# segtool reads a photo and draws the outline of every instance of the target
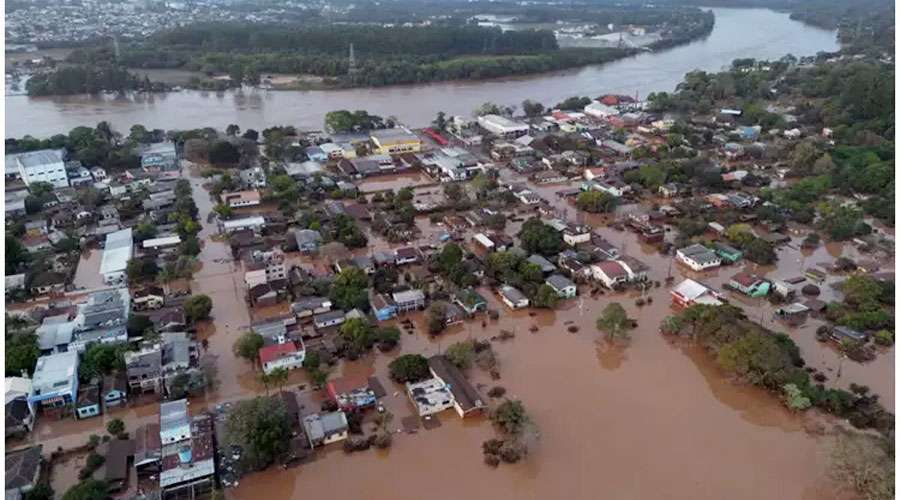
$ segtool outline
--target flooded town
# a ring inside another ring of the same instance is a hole
[[[189,126],[98,120],[89,112],[62,133],[36,133],[7,112],[5,190],[6,498],[88,500],[303,498],[448,499],[460,498],[885,499],[894,498],[895,292],[893,49],[880,45],[880,24],[866,17],[864,29],[836,28],[840,44],[818,53],[731,58],[721,69],[680,73],[678,86],[641,95],[571,88],[566,97],[516,102],[482,99],[470,110],[432,102],[427,121],[334,98],[314,128],[302,120],[194,121]],[[615,44],[613,24],[598,36],[583,27],[565,34]],[[634,39],[656,40],[635,23],[626,28]],[[504,24],[512,18],[486,16],[477,21]],[[28,28],[31,9],[15,18]]]

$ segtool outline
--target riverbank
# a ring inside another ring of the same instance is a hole
[[[241,123],[243,127],[261,130],[274,125],[293,125],[302,129],[321,129],[325,113],[338,109],[364,109],[382,116],[396,116],[409,126],[418,127],[428,126],[439,110],[451,115],[467,116],[484,102],[518,106],[525,98],[551,105],[575,94],[596,95],[610,93],[645,96],[651,92],[673,90],[685,73],[695,70],[717,71],[736,58],[777,59],[788,53],[798,57],[839,49],[834,32],[816,29],[789,19],[788,15],[765,9],[720,9],[714,10],[716,21],[713,31],[705,38],[660,53],[642,53],[599,66],[590,66],[525,77],[359,89],[285,91],[246,90],[210,91],[188,91],[154,94],[131,93],[122,95],[34,97],[19,96],[7,98],[7,137],[19,137],[26,134],[43,137],[68,131],[87,122],[109,121],[118,130],[128,130],[132,125],[141,124],[149,128],[186,129],[208,126],[223,128],[230,123]],[[767,26],[763,38],[756,26]]]

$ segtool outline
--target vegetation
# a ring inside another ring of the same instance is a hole
[[[832,472],[836,479],[851,486],[867,500],[888,500],[895,497],[895,462],[893,442],[887,438],[858,433],[844,431],[839,433],[831,454],[832,464]]]
[[[88,381],[94,378],[99,378],[117,371],[124,371],[125,368],[124,363],[123,353],[127,350],[127,346],[120,344],[114,344],[94,343],[87,348],[79,365],[79,376],[83,381]]]
[[[619,303],[614,302],[606,305],[597,321],[597,329],[606,333],[608,339],[613,340],[627,340],[630,336],[629,332],[633,327],[633,321],[627,315],[627,313]]]
[[[107,423],[107,429],[108,433],[114,437],[118,438],[122,438],[125,433],[125,425],[123,421],[118,418],[114,418]]]
[[[490,413],[491,420],[501,433],[501,439],[492,439],[483,443],[482,447],[486,463],[493,466],[498,465],[502,461],[508,463],[518,462],[527,452],[527,441],[536,435],[536,430],[521,401],[506,399]]]
[[[613,196],[603,192],[597,191],[585,191],[578,194],[576,201],[576,206],[581,210],[592,213],[608,213],[613,211],[617,204],[617,199]]]
[[[862,429],[871,428],[883,433],[893,432],[894,417],[879,404],[876,398],[857,386],[851,387],[856,392],[826,387],[821,384],[814,384],[803,367],[805,363],[796,344],[785,334],[771,332],[748,320],[741,309],[730,305],[717,306],[695,305],[682,311],[679,315],[683,333],[689,334],[702,346],[712,353],[721,367],[748,382],[781,394],[788,405],[797,410],[807,407],[815,407],[842,418],[847,418],[853,426]]]
[[[427,359],[423,356],[418,354],[405,354],[398,357],[389,364],[389,371],[392,379],[400,383],[417,382],[428,378],[430,372]]]
[[[32,332],[25,333],[21,332],[15,333],[8,331],[5,338],[5,372],[7,376],[22,376],[23,372],[29,374],[33,371],[40,353],[38,342],[37,335]]]
[[[473,341],[461,341],[453,344],[447,348],[445,355],[449,361],[461,369],[467,369],[471,367],[475,360],[475,347]]]
[[[62,500],[106,500],[109,496],[109,487],[105,481],[92,479],[88,479],[80,482],[71,488],[62,496]]]
[[[230,80],[195,79],[191,85],[209,89],[260,83],[262,73],[310,74],[325,77],[329,85],[348,86],[373,86],[461,79],[477,79],[533,73],[606,62],[632,54],[634,50],[614,48],[592,49],[558,49],[553,32],[540,30],[507,31],[470,25],[444,25],[400,27],[382,27],[375,25],[309,25],[298,27],[222,23],[218,24],[196,24],[153,36],[145,41],[124,46],[119,61],[126,66],[138,68],[179,68],[200,71],[206,74],[226,74]],[[113,53],[106,48],[75,51],[67,60],[84,68],[110,68],[117,71],[125,71],[114,65]],[[357,55],[357,72],[352,75],[348,73],[347,52],[352,43]],[[119,86],[127,89],[150,84],[128,80]]]
[[[193,295],[185,301],[183,307],[185,315],[189,322],[193,324],[199,321],[209,319],[212,308],[212,301],[210,297],[206,295]]]
[[[240,445],[243,450],[242,461],[255,470],[261,470],[270,464],[281,454],[287,451],[291,435],[291,424],[286,410],[280,398],[256,397],[256,398],[237,402],[233,409],[228,414],[225,425],[225,438],[228,443]]]
[[[369,281],[364,271],[355,267],[346,267],[337,275],[332,283],[331,290],[329,296],[331,300],[338,309],[349,310],[356,308],[366,311],[370,308],[368,294]]]
[[[522,246],[527,252],[536,253],[546,256],[556,255],[563,249],[563,241],[560,232],[556,230],[552,227],[544,223],[538,218],[532,218],[524,223],[518,235]]]
[[[235,355],[248,361],[255,366],[258,360],[258,355],[259,351],[264,345],[264,338],[256,332],[251,331],[245,333],[234,342],[233,351]]]

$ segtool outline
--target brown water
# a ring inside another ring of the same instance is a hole
[[[40,137],[67,132],[75,127],[107,120],[119,131],[126,132],[134,123],[168,130],[213,126],[221,129],[234,122],[243,127],[260,129],[275,125],[293,125],[310,129],[321,129],[325,113],[338,109],[364,109],[383,116],[395,116],[412,127],[428,126],[438,111],[467,116],[485,101],[518,106],[525,98],[551,105],[573,95],[597,95],[607,93],[638,94],[642,97],[653,91],[672,91],[686,72],[696,69],[716,72],[736,58],[750,57],[760,59],[779,58],[788,53],[799,56],[837,50],[835,32],[815,28],[790,20],[787,14],[761,9],[716,9],[716,26],[708,37],[674,49],[657,53],[645,53],[608,64],[568,70],[529,77],[470,82],[452,82],[384,88],[319,91],[278,91],[246,90],[223,92],[187,91],[155,95],[137,94],[117,96],[78,96],[35,98],[16,96],[6,98],[6,137],[19,137],[29,134]]]
[[[803,432],[804,418],[789,414],[771,395],[726,381],[704,354],[675,347],[657,333],[654,322],[642,319],[668,314],[666,290],[654,290],[654,305],[639,311],[629,300],[624,306],[642,321],[631,344],[608,358],[609,349],[593,327],[595,316],[610,297],[579,305],[575,300],[564,310],[536,314],[503,310],[503,318],[484,327],[476,320],[432,340],[425,334],[422,315],[416,315],[417,334],[402,336],[402,351],[433,354],[466,337],[489,338],[504,329],[516,332],[516,339],[494,343],[500,361],[501,381],[511,397],[523,399],[542,436],[523,463],[493,470],[482,463],[481,443],[495,434],[486,421],[462,420],[450,411],[440,415],[442,427],[413,435],[395,434],[394,445],[388,452],[372,451],[346,456],[334,446],[314,462],[288,471],[273,470],[244,478],[231,496],[241,499],[263,496],[299,498],[319,492],[344,497],[408,499],[428,498],[597,498],[599,490],[614,498],[833,498],[823,478],[826,465],[819,440]],[[386,384],[387,355],[374,355],[354,370],[373,370]],[[404,396],[392,397],[390,385],[386,404],[398,419],[413,412]],[[571,321],[582,329],[577,335],[566,332],[563,324]],[[475,382],[486,382],[485,375],[475,368],[471,371]],[[504,307],[486,290],[482,290],[494,308]],[[529,333],[532,325],[538,326],[538,333]]]

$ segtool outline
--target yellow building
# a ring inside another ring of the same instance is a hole
[[[422,143],[418,136],[403,128],[392,128],[388,129],[373,130],[371,133],[371,139],[375,147],[375,152],[379,154],[395,154],[420,152],[422,148]]]

